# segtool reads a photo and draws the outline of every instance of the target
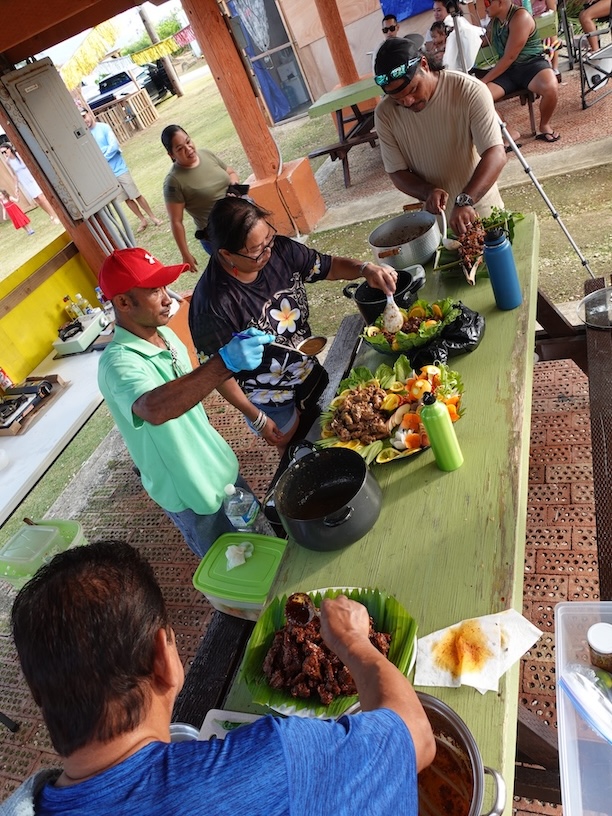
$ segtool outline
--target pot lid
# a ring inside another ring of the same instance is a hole
[[[577,312],[579,317],[586,325],[596,328],[608,329],[612,328],[612,287],[607,287],[595,291],[590,294],[580,301],[577,307]]]

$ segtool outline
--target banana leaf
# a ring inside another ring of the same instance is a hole
[[[288,595],[283,595],[272,600],[257,621],[246,650],[242,671],[242,675],[255,703],[265,705],[282,714],[293,714],[306,717],[337,718],[358,701],[358,696],[338,696],[327,706],[323,705],[317,696],[307,699],[293,698],[288,690],[278,690],[270,687],[263,672],[263,663],[276,631],[286,625],[284,611]],[[389,660],[407,675],[413,668],[416,644],[417,624],[404,607],[392,597],[376,589],[346,588],[331,588],[307,592],[318,609],[323,598],[344,595],[365,605],[378,631],[391,633]]]

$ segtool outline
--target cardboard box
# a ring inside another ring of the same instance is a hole
[[[49,382],[52,387],[51,393],[45,397],[29,411],[26,415],[15,421],[9,426],[5,428],[0,428],[0,436],[13,436],[25,432],[46,409],[52,403],[56,400],[58,395],[64,391],[71,383],[63,379],[60,375],[54,374],[50,374],[43,377],[39,376],[35,377],[29,376],[22,382],[12,387],[19,388],[24,386],[31,385],[44,381]]]

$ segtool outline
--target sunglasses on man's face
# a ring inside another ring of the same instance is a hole
[[[382,28],[382,33],[386,34],[386,33],[390,32],[394,32],[397,28],[397,26],[395,25],[390,25],[390,26]]]
[[[421,58],[420,56],[412,59],[406,63],[395,68],[385,74],[376,75],[373,79],[378,86],[383,87],[388,85],[395,80],[405,77],[416,64],[420,62]]]

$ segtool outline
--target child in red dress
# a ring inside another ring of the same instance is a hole
[[[16,229],[24,228],[28,235],[33,235],[34,231],[30,226],[30,219],[21,209],[17,204],[18,199],[9,195],[7,191],[3,189],[0,192],[0,204],[4,210],[5,216],[8,215],[13,224]]]

